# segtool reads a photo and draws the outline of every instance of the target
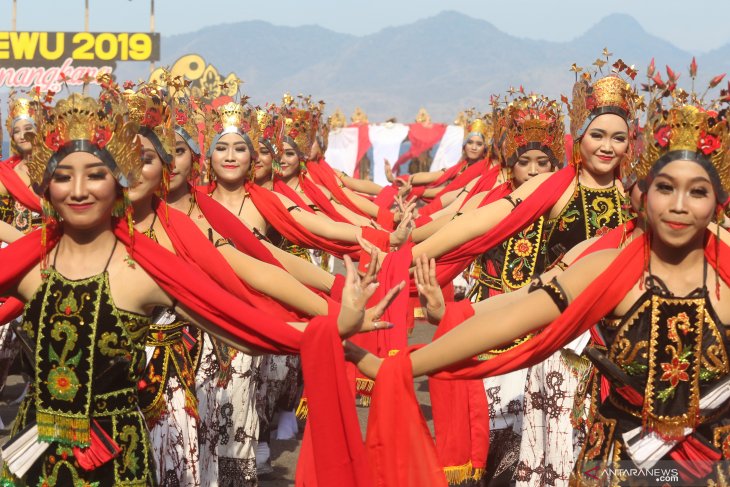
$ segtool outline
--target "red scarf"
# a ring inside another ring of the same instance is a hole
[[[278,179],[273,182],[273,191],[277,192],[285,196],[293,202],[297,206],[304,211],[315,214],[315,212],[294,189],[290,187],[285,183]]]
[[[301,173],[299,176],[299,183],[300,187],[304,193],[310,200],[316,206],[328,217],[334,221],[351,224],[349,220],[340,214],[329,199],[314,182]],[[274,183],[274,191],[278,192],[291,199],[304,210],[311,209],[304,201],[298,193],[280,179],[276,179]]]
[[[0,162],[0,180],[12,197],[22,205],[32,211],[38,213],[42,213],[40,202],[40,198],[31,190],[15,171],[14,169],[21,160],[20,156],[13,156],[10,159]]]
[[[344,359],[334,316],[318,317],[310,321],[305,333],[301,333],[284,322],[249,305],[227,292],[200,270],[138,232],[131,239],[126,223],[118,222],[114,229],[115,235],[125,246],[131,258],[139,265],[169,294],[191,310],[241,341],[268,353],[301,353],[311,406],[309,425],[312,438],[327,438],[331,445],[315,441],[309,446],[312,465],[304,469],[308,474],[307,478],[298,479],[302,484],[327,486],[358,485],[355,479],[366,479],[368,473],[362,462],[365,455],[351,392],[347,386],[344,374]],[[34,231],[0,251],[0,291],[5,291],[36,266],[41,258],[41,231]],[[62,234],[56,226],[48,226],[47,253],[56,245]]]
[[[393,167],[393,171],[397,172],[398,167],[404,162],[417,157],[423,153],[429,150],[441,140],[446,129],[446,125],[442,124],[433,124],[426,126],[420,123],[409,124],[408,138],[411,143],[409,150],[398,158]]]
[[[450,484],[458,484],[470,478],[479,478],[479,470],[485,469],[489,443],[489,414],[487,401],[482,380],[446,380],[429,378],[429,388],[436,441],[436,448],[441,465],[443,466]],[[433,339],[437,339],[468,317],[475,313],[468,299],[448,305],[447,310],[448,315],[456,313],[459,319],[451,319],[447,315],[441,321]]]
[[[485,158],[472,164],[464,170],[461,174],[455,175],[437,195],[439,197],[449,192],[463,188],[474,179],[479,178],[484,180],[482,184],[490,189],[493,187],[500,172],[500,166],[490,167],[490,158]]]
[[[252,257],[272,265],[283,268],[281,264],[251,231],[244,225],[242,221],[204,191],[197,188],[193,188],[195,200],[200,210],[212,228],[224,238],[231,239],[237,249]]]
[[[373,202],[381,208],[390,209],[395,201],[395,198],[398,194],[399,188],[393,184],[390,185],[383,188],[378,195],[374,198]]]
[[[493,188],[499,174],[499,167],[488,168],[488,159],[484,159],[471,165],[438,193],[431,202],[423,207],[419,211],[419,215],[428,216],[443,208],[443,203],[440,199],[447,193],[461,189],[466,187],[473,179],[478,178],[478,180],[474,187],[469,191],[465,200],[466,201],[474,194],[492,189]]]
[[[478,206],[480,208],[486,205],[503,198],[507,196],[514,190],[510,181],[508,181],[498,186],[491,190],[485,195],[481,201]]]
[[[392,352],[406,349],[408,337],[408,318],[409,308],[408,290],[404,289],[399,293],[383,315],[381,320],[393,324],[393,328],[385,330],[377,330],[373,332],[354,335],[350,340],[357,345],[380,357],[386,357]],[[379,285],[375,293],[368,303],[369,308],[375,305],[384,297],[386,292],[397,285],[402,281],[408,282],[411,259],[411,244],[407,244],[397,251],[387,254],[379,272]],[[357,392],[364,396],[370,396],[372,382],[358,371],[354,364],[348,364],[348,376],[355,385]]]
[[[369,127],[368,123],[358,122],[349,126],[352,127],[357,127],[358,131],[358,147],[354,172],[353,176],[356,178],[360,177],[359,173],[360,169],[360,162],[370,148],[372,144],[369,138]]]
[[[509,238],[532,223],[551,209],[574,180],[577,175],[574,166],[568,166],[554,173],[497,225],[489,231],[482,235],[453,249],[437,258],[437,275],[439,283],[443,286],[450,282],[460,273],[467,268],[474,258]]]
[[[632,234],[636,227],[637,219],[633,218],[625,223],[613,229],[598,239],[574,260],[576,261],[590,254],[601,250],[610,249],[618,249],[623,245],[627,237]]]
[[[367,453],[373,478],[372,486],[395,487],[417,486],[422,487],[444,487],[448,485],[442,469],[427,425],[415,397],[411,362],[408,354],[404,351],[384,361],[377,376],[369,415],[366,438]]]
[[[254,184],[247,184],[246,188],[253,202],[265,220],[285,238],[293,244],[308,248],[323,250],[341,259],[345,255],[357,254],[360,250],[359,245],[350,243],[330,240],[314,234],[298,223],[284,206],[279,198],[275,193]]]
[[[471,359],[448,370],[437,373],[434,377],[449,379],[471,379],[504,374],[522,368],[531,366],[544,360],[555,351],[588,329],[611,312],[641,277],[644,267],[644,246],[646,242],[646,235],[641,235],[624,248],[611,265],[586,288],[568,307],[559,317],[534,337],[506,352],[482,362]],[[730,261],[730,248],[721,241],[718,243],[714,236],[709,235],[705,249],[705,257],[726,283],[730,283],[730,268],[726,263]],[[716,252],[722,265],[718,267],[717,263]]]
[[[339,177],[323,158],[316,162],[310,161],[307,165],[308,173],[314,181],[328,189],[332,194],[335,200],[352,211],[366,218],[370,218],[370,216],[359,208],[348,196],[343,190],[339,183]]]
[[[459,480],[458,475],[474,474],[474,469],[484,468],[489,445],[488,414],[488,407],[481,380],[443,380],[429,378],[429,389],[431,397],[437,451],[450,479]],[[465,300],[448,304],[446,315],[440,324],[434,340],[474,314],[473,308],[469,302]],[[579,258],[596,251],[606,249],[619,249],[623,243],[625,236],[631,234],[634,228],[634,219],[602,236],[588,249]],[[602,377],[601,394],[608,394],[608,380]],[[499,192],[503,187],[507,194],[511,191],[510,183],[505,183],[490,193]],[[600,337],[595,331],[595,327],[591,327],[591,335],[602,344]],[[473,468],[454,468],[460,466],[469,466]],[[481,204],[488,200],[489,194]]]
[[[473,197],[481,193],[486,192],[490,192],[500,187],[506,187],[510,188],[510,190],[507,194],[511,191],[511,182],[507,181],[496,187],[494,185],[497,180],[493,181],[489,178],[481,177],[476,183],[469,192],[466,197],[462,205],[462,206]]]

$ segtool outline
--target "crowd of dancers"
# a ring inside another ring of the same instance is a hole
[[[729,87],[723,90],[723,75],[712,78],[703,94],[695,92],[696,62],[690,64],[691,90],[678,87],[679,70],[660,73],[651,62],[640,90],[635,68],[604,53],[594,72],[578,68],[571,98],[558,101],[521,89],[491,98],[484,113],[471,109],[464,118],[463,160],[445,171],[395,174],[386,166],[390,185],[384,187],[331,169],[324,157],[330,126],[322,102],[286,95],[280,103],[253,107],[245,96],[199,99],[191,95],[184,79],[166,74],[157,82],[119,85],[107,75],[99,77],[99,94],[12,93],[6,119],[13,154],[0,165],[0,286],[4,297],[0,314],[0,379],[5,380],[12,364],[18,362],[28,385],[3,456],[1,486],[252,486],[271,469],[270,441],[297,437],[299,425],[305,424],[297,469],[297,486],[368,486],[507,485],[552,486],[647,485],[662,476],[671,485],[730,485],[730,237],[724,228],[730,181]],[[413,377],[428,375],[435,439],[431,436],[413,393]],[[416,310],[436,329],[431,344],[408,347]],[[364,442],[355,406],[370,407]],[[453,279],[467,276],[466,298],[454,295]]]

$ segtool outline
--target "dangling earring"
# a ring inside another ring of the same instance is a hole
[[[582,156],[580,150],[580,142],[574,142],[572,150],[572,154],[571,163],[574,167],[578,168],[582,166],[583,162]]]
[[[281,175],[282,171],[281,162],[274,157],[272,160],[272,169],[271,178],[272,182],[275,178],[275,177]]]
[[[247,179],[249,183],[253,184],[255,180],[256,170],[256,164],[255,164],[258,160],[258,154],[252,152],[251,162],[250,162],[248,171],[248,175]]]
[[[55,209],[45,197],[41,195],[41,206],[42,210],[41,227],[41,254],[40,265],[41,275],[43,280],[47,279],[49,274],[48,265],[48,251],[47,247],[48,239],[48,227],[55,224],[59,218]]]
[[[640,211],[644,215],[643,219],[644,235],[644,260],[642,277],[639,283],[639,289],[643,291],[645,275],[648,275],[649,269],[651,246],[651,230],[648,224],[648,217],[645,213],[646,192],[642,197]]]
[[[163,166],[163,176],[162,181],[163,198],[166,202],[169,194],[171,174],[169,168]]]
[[[193,153],[192,162],[191,174],[189,176],[188,181],[194,181],[198,183],[197,179],[200,177],[200,162],[201,156],[198,156]]]
[[[216,179],[216,175],[212,167],[212,159],[208,159],[206,167],[207,167],[207,175],[208,183],[214,183]]]
[[[718,269],[720,268],[719,258],[720,259],[719,251],[720,243],[720,228],[725,220],[725,214],[721,205],[718,205],[716,211],[716,232],[715,239],[716,237],[715,248],[715,268]],[[716,269],[715,274],[715,286],[716,296],[719,301],[720,298],[720,280],[719,273]]]
[[[126,208],[125,205],[125,199],[124,190],[122,190],[122,193],[118,195],[114,203],[112,210],[112,216],[118,218],[124,217]]]
[[[124,214],[126,218],[130,239],[132,239],[132,247],[134,243],[133,236],[134,238],[134,227],[133,210],[133,206],[129,197],[127,188],[123,188],[123,200],[125,209],[124,210]]]
[[[41,197],[41,203],[42,211],[43,215],[49,218],[49,219],[53,219],[58,220],[58,215],[55,209],[45,197]]]
[[[133,209],[131,202],[128,195],[128,188],[122,188],[122,194],[118,196],[118,197],[114,204],[112,211],[112,216],[118,218],[125,218],[128,226],[130,238],[132,238],[134,232]]]

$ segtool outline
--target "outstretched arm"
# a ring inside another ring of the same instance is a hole
[[[412,233],[412,240],[417,243],[422,242],[433,235],[451,221],[453,220],[456,213],[451,214],[444,214],[435,218],[433,216],[431,221],[414,229]]]
[[[185,306],[179,304],[172,309],[178,316],[198,327],[207,333],[229,346],[246,354],[255,356],[263,354],[262,351],[250,346],[220,327],[215,325]],[[300,328],[297,324],[296,328]]]
[[[25,235],[14,227],[3,221],[0,221],[0,241],[7,243],[11,243],[20,238]]]
[[[287,272],[280,268],[253,258],[237,250],[232,245],[223,245],[217,249],[240,278],[258,291],[269,296],[310,316],[322,316],[328,313],[327,302],[308,288]]]
[[[504,199],[500,199],[490,204],[469,212],[460,217],[449,222],[431,236],[412,248],[412,256],[418,256],[422,254],[436,258],[491,230],[506,217],[507,217],[514,207],[510,202]],[[515,190],[510,195],[514,201],[518,199],[525,199],[532,194],[541,183],[545,181],[551,174],[544,174],[535,177]]]
[[[371,195],[378,195],[383,188],[379,185],[370,180],[354,178],[346,175],[343,173],[338,171],[338,175],[346,187],[354,191]]]
[[[310,287],[326,293],[330,292],[334,283],[335,276],[320,267],[293,255],[275,246],[269,242],[263,241],[264,246],[268,248],[272,253],[274,257],[278,260],[291,275],[303,284]]]
[[[428,257],[436,258],[468,242],[489,231],[509,215],[513,208],[511,204],[504,200],[500,200],[480,208],[458,218],[451,220],[432,235],[412,248],[412,256],[418,256],[425,253]]]
[[[425,172],[421,172],[413,174],[410,178],[410,181],[413,186],[425,185],[430,184],[436,181],[445,173],[442,169],[441,171]]]
[[[328,239],[351,243],[359,243],[359,240],[362,236],[362,228],[346,223],[336,222],[320,214],[316,214],[304,211],[299,208],[292,209],[292,217],[301,225],[311,232],[320,237]],[[410,219],[407,214],[401,221],[396,231],[390,234],[390,243],[394,246],[398,246],[405,242],[410,232]],[[288,208],[292,206],[293,202],[282,195],[276,194]]]
[[[343,187],[342,189],[346,196],[362,211],[372,217],[377,217],[379,209],[378,205],[377,205],[368,199],[358,194],[346,187]]]

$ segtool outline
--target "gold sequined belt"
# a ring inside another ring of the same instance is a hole
[[[138,410],[138,396],[135,388],[130,387],[106,393],[95,395],[92,401],[92,417],[106,417],[126,413],[133,412]]]

